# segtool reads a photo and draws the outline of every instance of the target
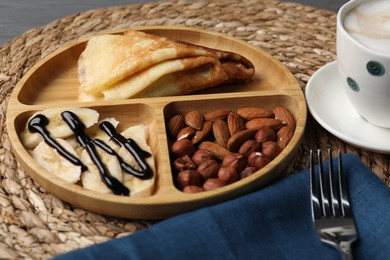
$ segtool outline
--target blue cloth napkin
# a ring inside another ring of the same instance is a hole
[[[317,236],[312,222],[311,215],[309,184],[309,172],[307,170],[288,177],[260,190],[234,200],[201,209],[162,221],[147,229],[139,231],[132,235],[74,251],[58,257],[57,259],[251,259],[340,259],[337,250],[321,243]],[[390,259],[390,189],[368,168],[354,154],[345,154],[343,158],[343,166],[348,178],[351,202],[360,239],[355,243],[353,248],[355,259]],[[328,163],[324,163],[325,171]]]

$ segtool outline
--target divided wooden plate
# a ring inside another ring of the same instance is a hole
[[[233,85],[215,88],[191,95],[169,97],[89,102],[84,103],[77,101],[79,83],[77,77],[77,61],[86,44],[87,38],[57,51],[46,57],[29,70],[16,86],[10,98],[7,114],[7,129],[14,153],[21,165],[31,177],[45,189],[61,199],[82,208],[110,216],[139,219],[162,219],[202,207],[229,200],[258,189],[278,178],[280,174],[293,159],[302,140],[307,116],[305,99],[298,83],[291,73],[278,61],[266,52],[240,40],[221,34],[193,28],[183,27],[152,26],[146,27],[131,28],[154,34],[239,53],[251,60],[255,66],[256,72],[251,82],[243,85]],[[75,184],[69,184],[43,169],[32,158],[19,140],[19,135],[24,128],[29,117],[35,112],[53,107],[86,107],[95,109],[101,114],[101,118],[111,116],[119,120],[121,130],[135,124],[146,123],[150,130],[150,145],[155,156],[157,169],[157,181],[154,194],[149,197],[139,198],[102,194],[85,189]],[[245,106],[258,106],[270,108],[276,105],[283,105],[293,112],[297,125],[293,138],[283,152],[265,167],[251,176],[216,190],[192,194],[185,194],[176,188],[173,181],[165,122],[174,114],[196,110],[206,112],[222,108],[236,109]],[[119,30],[111,33],[121,33]]]

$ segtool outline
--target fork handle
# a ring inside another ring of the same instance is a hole
[[[353,237],[348,239],[342,240],[344,239],[340,239],[337,241],[327,240],[323,238],[320,240],[326,244],[336,249],[340,254],[344,260],[353,260],[353,254],[351,248],[352,244],[356,239],[357,238]]]
[[[349,241],[341,241],[338,248],[344,260],[353,260],[353,256],[351,248],[352,242],[355,240],[351,240]]]

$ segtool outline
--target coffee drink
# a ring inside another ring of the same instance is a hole
[[[363,1],[362,2],[346,14],[343,24],[347,32],[358,42],[371,50],[390,55],[390,0],[373,0],[367,1]]]

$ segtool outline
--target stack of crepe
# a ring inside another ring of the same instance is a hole
[[[78,77],[80,82],[79,99],[83,101],[121,99],[140,97],[152,97],[182,95],[223,84],[238,81],[243,81],[251,78],[254,73],[254,67],[252,63],[241,55],[235,53],[213,49],[133,30],[129,30],[123,34],[110,34],[94,36],[89,40],[85,49],[78,60]]]

